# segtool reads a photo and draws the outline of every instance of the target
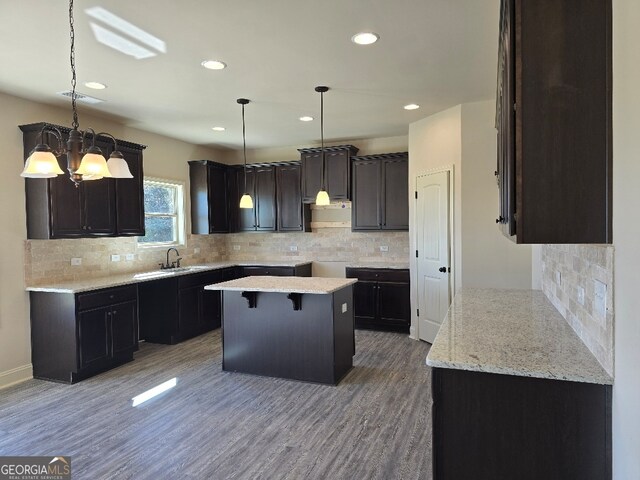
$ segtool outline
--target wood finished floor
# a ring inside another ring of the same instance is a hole
[[[431,479],[431,396],[430,373],[424,362],[430,345],[410,340],[406,335],[381,332],[357,331],[354,367],[337,387],[222,372],[220,330],[174,346],[143,344],[132,363],[72,386],[33,380],[0,391],[0,455],[71,455],[73,479],[385,479]],[[178,379],[177,387],[137,407],[131,407],[131,398],[174,377]]]

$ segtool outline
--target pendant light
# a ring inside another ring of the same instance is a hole
[[[325,206],[330,204],[330,199],[326,189],[326,167],[324,145],[324,114],[323,95],[330,89],[325,86],[318,86],[314,88],[316,92],[320,93],[321,99],[321,114],[320,118],[321,132],[321,154],[322,162],[321,183],[321,187],[316,197],[316,205]]]
[[[241,104],[242,108],[242,126],[243,146],[244,168],[244,193],[241,198],[239,207],[245,209],[253,209],[253,201],[250,195],[247,190],[247,178],[246,180],[247,172],[246,147],[246,136],[245,113],[245,105],[251,102],[247,99],[243,98],[236,99],[238,104]]]
[[[45,132],[52,134],[57,139],[57,146],[55,150],[45,143],[38,144],[29,155],[21,176],[28,178],[51,178],[64,173],[60,168],[56,157],[66,153],[67,161],[67,169],[71,179],[77,187],[82,180],[96,180],[107,177],[122,178],[133,178],[122,155],[117,149],[117,143],[112,135],[103,133],[99,135],[110,137],[116,144],[116,148],[110,156],[110,164],[106,161],[99,147],[95,145],[96,135],[93,129],[89,128],[80,132],[79,127],[76,99],[75,37],[73,10],[73,0],[69,0],[70,51],[71,81],[72,121],[72,125],[65,148],[60,131],[51,125],[45,125],[39,134],[42,142]],[[88,146],[88,133],[92,137],[90,146]]]

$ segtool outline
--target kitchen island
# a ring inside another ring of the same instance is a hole
[[[558,479],[602,480],[611,478],[611,387],[613,380],[541,291],[482,289],[466,288],[457,293],[427,357],[427,363],[432,369],[433,409],[433,476],[435,480],[455,478],[536,480],[541,479]]]
[[[222,325],[223,349],[222,370],[336,385],[352,367],[352,358],[355,353],[353,305],[353,286],[355,279],[336,278],[253,276],[206,286],[205,290],[219,290],[223,292]]]

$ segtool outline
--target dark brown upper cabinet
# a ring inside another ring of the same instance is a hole
[[[346,200],[351,199],[351,170],[350,165],[351,157],[357,154],[358,149],[351,145],[324,147],[326,176],[325,180],[327,191],[331,200]],[[302,177],[302,195],[304,203],[314,203],[318,192],[321,188],[322,178],[322,148],[305,148],[297,150],[301,153]]]
[[[408,230],[408,152],[353,157],[353,174],[352,231],[389,230]]]
[[[532,2],[521,0],[501,0],[496,123],[498,131],[498,175],[500,206],[497,222],[504,233],[518,243],[612,243],[612,223],[611,88],[612,68],[611,1],[543,0]]]
[[[70,180],[68,175],[65,154],[58,158],[59,165],[66,174],[47,179],[25,179],[27,226],[27,239],[51,239],[116,236],[144,235],[143,167],[142,162],[142,152],[145,146],[118,140],[118,148],[123,154],[134,177],[133,179],[106,179],[82,182],[77,188]],[[60,129],[65,143],[70,129],[66,127],[42,123],[19,126],[23,133],[24,159],[26,160],[38,140],[38,135],[44,125],[48,125]],[[113,144],[109,138],[97,137],[96,144],[107,158],[113,149]],[[51,145],[56,145],[54,137],[45,133],[45,141]]]
[[[298,231],[310,231],[310,205],[302,203],[301,182],[301,164],[292,164],[290,165],[281,165],[276,167],[277,211],[277,230],[289,232]]]
[[[246,168],[246,192],[253,198],[253,209],[245,209],[239,208],[240,199],[245,192],[245,168],[234,168],[232,173],[233,179],[230,186],[231,197],[230,214],[234,226],[233,231],[241,232],[246,231],[276,231],[277,226],[276,219],[276,198],[275,167],[267,165],[253,165]]]
[[[189,161],[191,212],[191,229],[193,234],[202,234],[225,233],[229,232],[229,202],[230,196],[228,178],[228,169],[226,165],[206,160]]]

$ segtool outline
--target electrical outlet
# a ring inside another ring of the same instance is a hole
[[[387,252],[389,251],[389,247],[387,245],[383,245],[379,247],[379,250],[382,252]]]
[[[347,303],[343,303],[341,307],[342,307],[342,313],[346,313],[348,309],[348,307]]]
[[[556,276],[555,274],[556,280],[556,284],[559,286],[563,285],[562,284],[562,276],[560,271],[556,271]]]
[[[126,254],[125,258],[127,262],[128,261],[132,261],[135,260],[135,254]]]
[[[607,285],[597,280],[594,280],[594,313],[601,318],[605,318],[606,316]]]
[[[582,286],[578,286],[577,289],[577,300],[579,304],[584,306],[585,302],[585,291],[583,287]]]
[[[201,250],[199,247],[195,247],[194,250],[194,254],[199,254]]]
[[[71,259],[71,265],[74,266],[80,266],[82,263],[82,258],[76,257],[72,258]]]
[[[239,251],[241,249],[240,245],[233,245],[233,250],[235,251]]]
[[[297,252],[298,250],[298,249],[297,245],[291,245],[290,247],[290,251],[293,252]]]
[[[114,262],[119,262],[121,260],[120,255],[116,254],[112,254],[114,255],[111,255],[111,261]]]

